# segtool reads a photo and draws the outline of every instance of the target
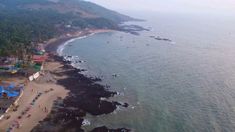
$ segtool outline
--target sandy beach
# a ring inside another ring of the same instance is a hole
[[[112,32],[116,30],[106,29],[88,29],[90,30],[85,30],[69,33],[63,35],[55,38],[53,38],[47,41],[45,45],[46,48],[45,48],[47,52],[52,52],[56,54],[57,49],[59,46],[67,41],[72,39],[75,38],[86,36],[92,34],[106,32]]]
[[[86,31],[73,33],[62,36],[56,39],[52,39],[48,41],[45,48],[48,53],[54,54],[49,57],[48,61],[45,62],[43,72],[37,80],[28,83],[24,89],[23,95],[18,102],[19,106],[16,111],[9,111],[6,116],[10,115],[10,119],[4,119],[0,121],[0,131],[4,131],[9,130],[16,132],[27,132],[31,131],[35,132],[50,131],[82,131],[82,125],[84,116],[89,113],[95,116],[99,115],[112,113],[118,106],[122,106],[119,102],[111,101],[101,100],[101,98],[108,98],[114,96],[116,92],[107,91],[107,87],[96,83],[100,79],[94,78],[90,78],[86,77],[80,73],[81,69],[77,69],[71,66],[70,62],[64,61],[62,57],[57,56],[56,50],[60,45],[73,38],[84,36],[94,33],[109,32],[113,30],[88,30]],[[102,125],[101,127],[95,128],[94,131],[105,130],[110,130]],[[124,128],[121,128],[117,131],[128,130]],[[123,107],[127,107],[126,103]]]
[[[41,121],[47,117],[50,112],[54,102],[56,100],[59,98],[63,99],[67,96],[69,91],[67,90],[62,86],[57,84],[56,79],[56,78],[60,78],[61,80],[61,76],[59,77],[54,74],[50,73],[61,70],[63,70],[59,68],[63,66],[64,65],[59,62],[55,61],[49,61],[45,63],[44,68],[44,75],[42,74],[39,78],[38,80],[31,82],[28,83],[24,89],[23,94],[19,99],[17,111],[13,111],[11,110],[5,114],[5,116],[9,116],[10,114],[10,119],[6,119],[0,120],[0,131],[11,130],[11,129],[16,132],[26,132],[31,130]],[[54,51],[54,54],[58,46],[71,39],[74,38],[87,35],[92,33],[107,32],[111,30],[86,30],[88,31],[84,31],[76,32],[58,37],[59,38],[53,38],[49,40],[45,46],[47,47],[48,51],[49,52]],[[34,105],[31,105],[32,102],[39,93],[43,93],[42,94],[37,100]],[[22,112],[30,108],[30,110],[22,116]],[[45,113],[45,109],[46,107],[46,111]],[[18,126],[19,124],[19,128],[17,128]],[[49,91],[51,92],[46,92]]]
[[[64,98],[67,96],[68,92],[63,86],[56,84],[56,76],[50,72],[52,72],[59,69],[62,65],[61,63],[55,62],[46,62],[44,72],[45,74],[40,76],[36,81],[29,82],[24,89],[23,95],[20,99],[19,102],[19,106],[17,110],[18,111],[10,111],[5,115],[10,115],[10,119],[4,119],[0,121],[0,126],[1,130],[7,130],[11,127],[13,131],[18,132],[25,132],[29,131],[39,123],[39,121],[43,120],[50,112],[54,102],[58,97],[60,98]],[[34,105],[31,105],[32,102],[39,93],[43,94],[36,100]],[[19,124],[19,128],[13,127],[15,123]],[[25,110],[29,108],[30,108],[23,116],[22,113],[23,111],[27,111]],[[46,107],[46,111],[45,113],[45,109]]]

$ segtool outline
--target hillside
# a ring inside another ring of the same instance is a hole
[[[102,7],[93,3],[80,0],[0,0],[0,55],[10,55],[18,52],[15,47],[26,49],[28,45],[37,43],[42,42],[56,36],[63,34],[88,28],[101,29],[108,29],[121,30],[119,24],[125,21],[134,20],[130,17],[126,16]]]
[[[0,5],[6,6],[4,7],[7,8],[15,8],[19,9],[38,10],[52,10],[63,14],[67,13],[71,13],[78,16],[83,17],[93,18],[96,17],[101,17],[106,19],[111,20],[114,22],[121,22],[125,21],[134,20],[134,19],[130,17],[116,12],[105,8],[96,4],[89,2],[81,0],[2,0],[1,2],[0,0]]]

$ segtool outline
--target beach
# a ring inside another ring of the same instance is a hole
[[[80,73],[83,70],[72,67],[68,61],[64,61],[62,57],[54,56],[54,60],[62,63],[64,65],[60,68],[63,70],[58,70],[53,73],[59,76],[66,76],[66,78],[60,78],[57,82],[58,84],[63,86],[70,91],[67,97],[63,100],[56,102],[55,103],[51,113],[38,125],[32,130],[33,132],[50,131],[83,131],[82,126],[85,125],[89,125],[89,122],[85,122],[84,118],[88,112],[91,115],[95,116],[112,113],[118,106],[127,107],[125,103],[125,105],[123,105],[118,102],[105,100],[117,94],[116,92],[109,91],[107,86],[104,86],[97,83],[96,82],[101,80],[97,78],[89,78]],[[118,132],[124,130],[128,131],[129,130],[124,128],[120,128],[114,131]],[[104,130],[104,126],[94,129],[94,131]],[[108,128],[105,129],[109,130]]]
[[[47,52],[50,52],[57,53],[57,50],[59,47],[60,46],[67,42],[67,41],[78,38],[78,39],[82,37],[86,37],[86,36],[98,33],[107,32],[112,32],[115,30],[107,29],[91,29],[89,30],[85,30],[74,32],[68,33],[55,38],[53,38],[47,41],[45,45],[45,48]]]
[[[18,105],[17,111],[9,111],[4,115],[10,115],[10,119],[4,119],[0,121],[0,126],[1,130],[7,130],[19,132],[36,131],[59,131],[63,130],[70,131],[83,131],[82,126],[84,123],[84,118],[87,112],[88,113],[95,116],[99,115],[112,113],[115,109],[119,106],[127,107],[127,104],[123,105],[114,101],[110,101],[104,100],[115,95],[117,92],[112,92],[108,90],[108,86],[103,86],[95,82],[102,80],[98,78],[89,78],[79,73],[83,70],[81,69],[77,69],[71,66],[69,61],[64,60],[63,57],[57,56],[57,50],[59,46],[70,40],[74,38],[83,37],[91,34],[103,32],[108,32],[111,30],[88,30],[90,31],[79,32],[68,35],[68,34],[55,39],[52,39],[48,41],[45,48],[48,53],[50,53],[48,60],[44,63],[44,69],[41,73],[40,77],[36,80],[28,83],[25,87],[22,95],[19,100]],[[105,130],[110,130],[103,126],[99,127],[94,129],[94,131]],[[124,128],[120,128],[115,131],[128,130]]]
[[[151,14],[156,17],[149,17],[146,22],[142,23],[143,28],[150,26],[154,29],[149,32],[141,32],[140,36],[135,36],[121,32],[96,34],[90,37],[72,42],[63,49],[63,55],[72,56],[73,63],[80,60],[86,61],[75,65],[88,70],[83,72],[87,75],[94,75],[102,78],[102,84],[106,84],[110,85],[110,90],[120,93],[117,97],[111,98],[122,102],[128,102],[129,108],[121,108],[110,114],[96,117],[88,115],[84,118],[91,122],[91,125],[84,128],[92,128],[103,124],[110,128],[124,127],[139,132],[166,132],[173,131],[187,132],[198,131],[202,132],[213,131],[235,131],[234,116],[234,110],[235,102],[234,98],[235,92],[234,85],[235,73],[234,69],[235,65],[234,56],[234,37],[227,33],[233,29],[231,18],[227,19],[226,25],[203,17],[195,17],[203,23],[196,23],[199,21],[192,21],[189,16],[181,15],[175,16],[171,14]],[[173,42],[159,40],[151,38],[152,35],[162,38],[169,38]],[[112,74],[117,74],[117,77],[113,77]],[[212,20],[217,20],[217,17]]]
[[[171,1],[171,5],[168,1],[160,1],[156,2],[152,0],[140,2],[132,1],[103,2],[96,0],[1,0],[0,5],[1,14],[0,31],[0,132],[127,132],[131,131],[136,132],[235,132],[235,25],[234,8],[228,6],[235,3],[223,1],[211,3],[202,1]]]
[[[54,62],[47,62],[44,67],[45,67],[44,72],[48,74],[42,75],[35,81],[29,82],[24,89],[22,97],[19,99],[17,111],[10,111],[5,115],[10,115],[10,119],[4,119],[0,121],[0,128],[4,130],[8,130],[10,127],[14,131],[24,132],[29,131],[38,124],[38,122],[42,120],[48,115],[51,110],[52,106],[54,102],[58,98],[64,98],[67,96],[68,92],[63,86],[56,84],[56,80],[54,80],[56,76],[53,77],[53,81],[50,77],[52,75],[49,73],[55,71],[53,70],[58,70],[59,67],[62,66],[60,63]],[[43,94],[37,99],[33,105],[31,104],[32,102],[39,93]],[[15,123],[19,124],[19,128],[13,127]],[[27,111],[25,110],[29,108],[31,109],[24,113],[26,114],[22,114],[22,112]],[[46,107],[47,111],[45,112],[44,108],[45,109]],[[47,79],[45,81],[45,78],[49,78]]]

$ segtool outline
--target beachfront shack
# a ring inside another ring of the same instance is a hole
[[[44,61],[48,58],[46,54],[42,54],[44,55],[33,55],[33,60],[32,58],[33,62],[37,63],[41,63],[46,62]]]
[[[44,55],[35,55],[33,56],[34,68],[38,70],[38,71],[43,70],[43,66],[44,62],[48,59],[48,55],[46,54],[42,54]]]
[[[34,55],[44,55],[45,53],[44,44],[38,44],[34,46],[36,47],[32,49]]]
[[[28,71],[25,71],[27,74],[29,80],[32,81],[36,79],[40,76],[40,71],[44,70],[43,69],[43,65],[45,61],[46,61],[48,57],[47,54],[43,53],[45,54],[39,55],[33,55],[33,60],[32,58],[33,64],[34,65],[30,68],[26,69]]]
[[[13,57],[0,57],[0,65],[7,65],[16,63],[18,60],[17,58]]]
[[[18,70],[19,69],[15,66],[16,62],[20,61],[16,58],[10,57],[0,57],[0,73],[9,73],[13,74],[17,72]]]
[[[33,54],[34,55],[29,55],[27,60],[19,60],[18,58],[8,57],[0,57],[0,120],[4,118],[4,113],[8,113],[7,112],[10,108],[14,108],[18,103],[19,98],[23,95],[23,89],[20,85],[16,87],[13,83],[6,83],[1,80],[5,81],[10,79],[11,80],[15,83],[18,81],[13,79],[15,77],[19,79],[19,77],[24,77],[23,81],[25,82],[20,82],[25,85],[28,82],[24,79],[27,78],[31,81],[37,79],[40,75],[40,73],[43,69],[43,65],[47,58],[48,58],[46,53],[42,46],[37,46],[35,51],[34,49]],[[17,74],[12,74],[15,73]]]

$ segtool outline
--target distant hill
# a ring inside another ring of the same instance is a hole
[[[26,49],[29,45],[42,42],[51,38],[57,36],[68,33],[81,30],[88,28],[97,29],[107,29],[122,30],[120,23],[131,20],[135,20],[135,19],[108,9],[93,3],[80,0],[0,0],[0,55],[10,55],[19,53],[19,49]],[[26,52],[22,50],[21,52]]]
[[[39,10],[52,10],[56,11],[60,13],[71,13],[80,17],[89,18],[96,18],[101,17],[112,21],[118,23],[131,20],[136,20],[130,17],[111,10],[105,8],[96,4],[89,2],[81,0],[1,0],[0,2],[0,6],[1,5],[5,6],[5,8],[16,8],[20,9]]]
[[[94,14],[98,16],[101,16],[107,19],[112,20],[116,22],[120,22],[132,20],[136,20],[130,17],[116,12],[105,8],[96,4],[89,2],[81,1],[77,1],[78,5],[80,5],[80,9],[86,12],[89,12],[90,14]]]

